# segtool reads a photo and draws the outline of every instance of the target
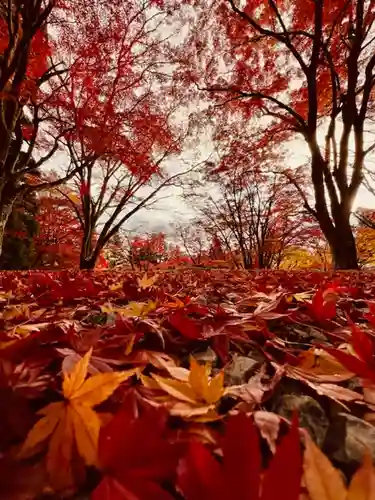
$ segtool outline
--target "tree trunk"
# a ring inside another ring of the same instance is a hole
[[[80,269],[83,270],[93,270],[95,266],[96,262],[95,254],[87,258],[86,257],[81,255],[80,260]]]
[[[13,203],[8,203],[10,204],[4,205],[2,208],[0,205],[0,256],[1,256],[3,248],[3,244],[5,233],[7,223],[12,212],[13,207]]]
[[[330,243],[330,247],[332,255],[332,263],[335,270],[358,270],[358,264],[357,251],[354,237],[351,228],[349,228],[350,230],[343,231],[336,228],[336,237]]]
[[[85,229],[84,233],[81,246],[80,259],[80,270],[90,270],[94,269],[99,253],[97,249],[98,244],[96,244],[95,249],[93,249],[92,234],[91,230]]]

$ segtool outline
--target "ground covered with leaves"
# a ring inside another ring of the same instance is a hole
[[[253,272],[185,269],[146,275],[116,271],[88,273],[1,273],[0,278],[1,329],[0,343],[0,497],[8,499],[74,498],[146,500],[222,500],[230,498],[242,500],[370,500],[375,498],[375,475],[371,464],[375,457],[375,363],[373,358],[375,331],[375,275],[368,273],[325,274],[321,273]]]

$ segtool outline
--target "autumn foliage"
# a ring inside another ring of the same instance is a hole
[[[144,274],[112,272],[90,273],[10,273],[1,275],[1,319],[3,331],[0,347],[1,379],[1,491],[9,498],[41,498],[43,494],[73,496],[86,490],[93,499],[117,498],[160,499],[222,499],[236,493],[236,498],[270,500],[283,492],[287,500],[331,500],[372,498],[374,481],[370,450],[363,444],[363,457],[349,475],[340,472],[341,460],[327,458],[330,449],[314,442],[306,415],[297,408],[287,415],[275,405],[290,383],[331,411],[338,405],[348,412],[362,411],[363,422],[373,422],[374,372],[372,335],[375,327],[372,277],[364,274],[274,273],[249,274],[243,271],[187,271]],[[238,356],[256,356],[258,360],[255,370],[235,382],[229,370]],[[298,345],[292,340],[299,330],[304,332],[305,342]],[[350,385],[357,376],[358,386]]]
[[[39,500],[51,498],[110,500],[375,500],[375,283],[372,272],[347,271],[374,265],[375,217],[370,209],[351,214],[375,144],[365,144],[374,113],[375,63],[375,7],[373,1],[209,0],[0,0],[0,249],[3,268],[35,270],[0,272],[0,497],[12,500]],[[161,191],[176,186],[197,215],[171,232],[133,232],[127,222],[141,211],[152,208]],[[306,149],[293,166],[288,148],[298,137]]]

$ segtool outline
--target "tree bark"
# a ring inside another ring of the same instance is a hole
[[[346,228],[336,228],[336,233],[334,238],[330,242],[330,247],[332,255],[332,265],[335,270],[358,270],[358,260],[355,240],[350,225]]]
[[[96,259],[94,255],[90,256],[92,257],[86,258],[86,257],[81,255],[80,262],[80,269],[83,270],[93,270],[95,266],[96,262]]]
[[[13,200],[6,204],[1,204],[0,202],[0,255],[2,254],[4,237],[5,236],[6,226],[13,209],[14,201],[16,200]]]

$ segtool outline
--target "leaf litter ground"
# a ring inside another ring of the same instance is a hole
[[[148,500],[201,499],[375,500],[375,476],[372,463],[375,458],[375,367],[374,355],[375,321],[375,281],[372,273],[266,272],[183,269],[146,274],[111,271],[79,273],[71,272],[10,272],[0,274],[1,331],[0,336],[0,497],[12,499],[73,498]]]

